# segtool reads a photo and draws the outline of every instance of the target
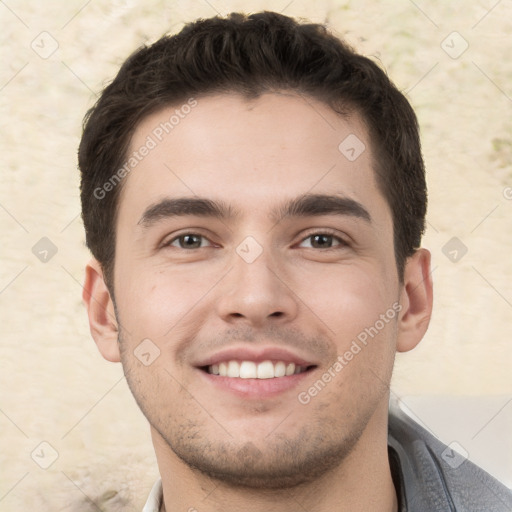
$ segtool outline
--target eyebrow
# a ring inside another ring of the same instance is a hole
[[[372,222],[369,212],[361,203],[350,198],[336,195],[320,194],[305,194],[287,201],[271,211],[270,218],[277,223],[287,217],[302,217],[330,215],[348,216],[358,218],[370,223]],[[194,196],[190,197],[166,198],[148,207],[142,215],[138,223],[144,228],[148,228],[159,221],[165,219],[182,216],[189,216],[210,217],[222,220],[232,219],[240,217],[240,212],[223,201]]]

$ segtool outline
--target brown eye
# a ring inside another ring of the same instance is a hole
[[[195,249],[203,247],[202,241],[206,241],[206,238],[201,235],[189,233],[178,236],[170,241],[166,246],[170,246],[177,247],[183,249]]]
[[[331,247],[333,242],[333,237],[330,235],[326,235],[320,234],[318,235],[314,235],[310,237],[312,242],[311,243],[313,247],[318,248],[322,248]]]
[[[310,240],[309,247],[317,249],[330,249],[336,247],[343,246],[347,245],[342,239],[334,235],[327,233],[316,233],[310,235],[304,239],[302,243],[307,242],[305,241]]]

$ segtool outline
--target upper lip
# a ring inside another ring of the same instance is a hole
[[[282,361],[288,363],[294,363],[298,366],[309,366],[318,365],[314,361],[300,356],[284,348],[278,347],[239,347],[233,346],[219,351],[209,356],[203,358],[193,366],[200,367],[208,366],[232,360],[245,361],[253,361],[257,363],[268,360],[277,361]]]

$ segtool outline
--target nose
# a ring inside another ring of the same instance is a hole
[[[295,293],[285,270],[272,257],[269,250],[265,250],[252,262],[235,253],[233,259],[233,267],[223,280],[222,285],[218,291],[216,306],[219,317],[229,324],[245,323],[254,327],[263,327],[269,323],[286,323],[294,319],[297,315],[299,299]]]

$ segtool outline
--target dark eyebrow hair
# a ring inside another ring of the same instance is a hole
[[[180,197],[178,198],[166,198],[161,201],[150,206],[145,210],[138,223],[144,227],[149,227],[153,224],[162,219],[171,217],[193,215],[193,216],[212,217],[221,219],[232,218],[237,216],[235,211],[228,205],[222,201],[214,201],[206,198],[196,197]]]
[[[360,203],[350,198],[336,195],[320,194],[305,194],[287,201],[272,212],[271,217],[274,221],[279,222],[287,216],[296,217],[300,217],[330,215],[340,215],[356,217],[371,223],[371,217],[367,209]]]
[[[289,200],[279,206],[271,212],[271,219],[277,223],[287,216],[294,217],[300,217],[330,215],[340,215],[356,217],[371,223],[371,217],[367,209],[360,203],[352,199],[336,195],[318,194],[305,194]],[[166,198],[159,202],[149,206],[144,212],[137,224],[147,228],[162,219],[171,217],[191,215],[196,216],[217,218],[221,220],[239,217],[239,212],[223,201],[216,201],[196,196],[192,197]]]

